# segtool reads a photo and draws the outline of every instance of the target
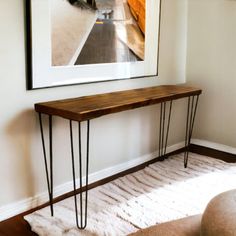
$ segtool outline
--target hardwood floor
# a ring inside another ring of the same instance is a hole
[[[0,224],[0,235],[3,236],[35,236],[38,235],[31,231],[29,224],[23,219],[23,216],[18,216],[2,222]]]
[[[24,215],[30,214],[32,212],[42,208],[48,205],[48,203],[46,203],[46,204],[16,216],[4,221],[0,222],[0,236],[34,236],[38,235],[31,231],[30,225],[23,219]],[[190,150],[192,152],[213,157],[214,158],[220,159],[229,162],[235,163],[236,161],[235,155],[226,153],[203,147],[196,145],[192,145],[191,143]],[[136,167],[132,168],[128,170],[94,183],[89,186],[89,189],[93,188],[111,181],[122,176],[132,173],[141,169],[154,162],[159,161],[157,157],[156,159],[153,160],[145,163]],[[60,201],[73,195],[73,191],[69,193],[65,194],[57,198],[55,198],[54,203]],[[176,151],[169,154],[169,155],[173,155],[178,153],[183,152],[184,148]]]

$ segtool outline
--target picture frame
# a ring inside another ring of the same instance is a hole
[[[102,51],[98,52],[100,48],[99,44],[104,45],[109,44],[112,34],[108,30],[108,42],[104,39],[107,31],[98,34],[100,38],[96,38],[91,32],[97,32],[93,21],[91,26],[86,26],[84,31],[80,34],[82,26],[76,23],[75,27],[73,22],[80,22],[76,20],[70,22],[69,27],[74,27],[73,33],[78,30],[78,35],[82,35],[80,50],[76,49],[75,52],[79,51],[78,55],[69,56],[71,62],[64,62],[60,59],[66,58],[66,51],[69,46],[73,45],[73,43],[60,39],[70,34],[66,32],[63,37],[57,37],[69,28],[68,27],[62,28],[63,22],[69,22],[69,20],[62,21],[62,15],[66,15],[64,6],[59,8],[59,4],[65,4],[71,11],[68,15],[70,18],[74,14],[74,10],[81,11],[81,14],[76,12],[74,16],[79,17],[84,14],[96,14],[100,14],[97,9],[93,10],[89,9],[82,10],[78,9],[78,3],[75,1],[87,1],[85,0],[25,0],[26,6],[26,30],[27,52],[27,72],[28,76],[27,83],[27,90],[67,85],[109,81],[154,76],[158,75],[158,66],[160,15],[160,10],[161,0],[151,0],[145,1],[145,20],[144,45],[143,58],[134,51],[140,49],[142,44],[135,42],[132,46],[129,45],[133,40],[133,31],[127,31],[131,27],[129,19],[124,21],[120,20],[117,13],[116,19],[112,21],[105,19],[98,22],[98,16],[95,17],[97,28],[102,23],[102,28],[107,27],[114,28],[115,23],[116,46],[122,40],[122,45],[128,45],[128,55],[134,54],[132,59],[124,57],[124,52],[117,46],[115,53],[115,61],[113,54]],[[72,58],[74,58],[82,64],[71,64]],[[85,47],[89,40],[96,43],[90,43],[93,48]],[[54,27],[58,32],[55,38],[54,31]],[[57,14],[57,8],[64,11]],[[56,20],[61,23],[57,23],[56,27],[53,25]],[[127,39],[131,34],[131,39],[127,44]],[[97,57],[98,62],[90,61]],[[64,49],[61,42],[65,42]],[[119,58],[125,58],[123,62]],[[106,60],[109,62],[104,62],[101,60]],[[105,59],[105,55],[109,54]],[[135,13],[132,13],[133,18]],[[110,58],[109,53],[112,55]],[[111,24],[110,22],[116,22]]]

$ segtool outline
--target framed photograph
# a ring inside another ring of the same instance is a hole
[[[153,76],[158,74],[158,56],[160,13],[160,0],[47,0],[26,0],[27,51],[28,65],[28,89],[32,89],[73,84],[87,83],[123,79]]]

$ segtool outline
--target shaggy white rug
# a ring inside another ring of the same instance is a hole
[[[189,160],[189,164],[187,170],[183,166],[183,154],[176,155],[162,162],[157,162],[142,170],[118,179],[89,191],[88,214],[88,224],[86,230],[78,230],[75,225],[74,201],[72,197],[54,205],[54,217],[50,217],[50,212],[49,207],[43,209],[26,216],[25,218],[30,224],[33,231],[40,235],[46,236],[75,235],[126,235],[146,227],[159,223],[180,218],[191,215],[202,213],[210,199],[219,193],[231,189],[236,188],[236,165],[227,163],[212,158],[190,153]]]

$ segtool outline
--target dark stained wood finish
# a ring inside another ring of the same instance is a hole
[[[95,95],[63,100],[41,103],[35,104],[35,110],[38,112],[50,115],[54,115],[73,120],[78,121],[82,121],[91,119],[105,115],[118,112],[150,105],[172,100],[180,99],[181,98],[201,94],[202,90],[190,87],[183,86],[169,85],[163,85],[165,86],[160,86],[145,88],[129,90],[119,92],[115,92]]]
[[[23,215],[21,216],[17,216],[7,220],[0,223],[0,235],[3,236],[37,236],[37,234],[32,231],[30,225],[23,219]]]
[[[196,153],[198,154],[207,156],[222,160],[229,163],[236,163],[236,155],[234,154],[229,153],[221,151],[220,151],[210,148],[198,145],[192,144],[190,144],[190,152]]]

